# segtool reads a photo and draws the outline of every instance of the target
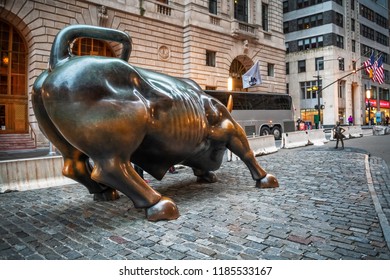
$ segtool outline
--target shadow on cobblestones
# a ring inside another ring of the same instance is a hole
[[[0,223],[0,259],[209,259],[390,259],[390,254],[368,189],[365,168],[365,154],[352,151],[337,152],[325,147],[316,149],[302,149],[278,153],[258,158],[264,168],[278,178],[281,187],[274,189],[257,189],[247,169],[241,161],[227,162],[217,172],[219,182],[212,184],[198,184],[190,169],[180,169],[178,174],[168,174],[161,182],[147,176],[152,186],[165,195],[175,200],[181,215],[177,220],[152,223],[145,220],[144,212],[136,209],[128,198],[122,195],[119,200],[112,202],[95,202],[85,188],[77,184],[30,191],[0,194],[0,209],[2,216]],[[375,159],[374,184],[384,205],[389,205],[389,191],[383,189],[384,182],[388,182],[388,170],[382,170],[380,159]]]

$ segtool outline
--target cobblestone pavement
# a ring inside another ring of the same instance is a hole
[[[390,179],[388,167],[380,158],[370,158],[365,154],[353,149],[334,150],[333,145],[280,151],[257,159],[268,172],[277,176],[281,186],[276,189],[256,189],[248,171],[241,161],[227,162],[217,172],[219,182],[212,184],[198,184],[190,169],[179,169],[179,174],[168,174],[161,182],[148,177],[150,184],[163,194],[175,200],[181,214],[179,219],[172,221],[148,222],[144,217],[144,212],[134,208],[130,200],[122,195],[119,200],[111,202],[94,202],[91,196],[83,186],[77,184],[30,191],[0,194],[0,259],[135,259],[140,260],[155,259],[291,259],[390,259],[390,252],[385,237],[388,233],[386,227],[390,218]],[[385,215],[381,222],[379,210]]]

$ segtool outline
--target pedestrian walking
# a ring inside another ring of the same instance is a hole
[[[348,119],[348,122],[350,126],[353,125],[353,118],[351,114]]]
[[[387,115],[385,119],[386,125],[387,127],[389,124],[389,115]]]
[[[344,149],[344,145],[343,138],[345,138],[345,135],[342,133],[346,130],[340,126],[340,122],[337,122],[335,127],[333,128],[334,136],[335,140],[336,138],[336,150],[338,147],[339,141],[341,141],[342,147],[342,149]]]
[[[173,174],[177,174],[178,172],[175,167],[176,166],[171,166],[168,171],[169,171],[169,173]]]

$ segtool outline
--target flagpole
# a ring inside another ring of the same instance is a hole
[[[379,85],[383,83],[384,83],[384,75],[383,62],[382,53],[377,54],[377,58],[375,61],[374,51],[372,51],[372,53],[369,59],[364,62],[364,64],[366,71],[369,75],[369,80],[372,80],[373,82],[377,82]],[[377,113],[380,112],[380,96],[379,91],[377,93],[376,100],[377,106],[376,104]]]

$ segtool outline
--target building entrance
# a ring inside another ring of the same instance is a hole
[[[24,133],[28,132],[27,104],[28,104],[27,85],[27,78],[26,74],[27,70],[27,53],[24,41],[17,31],[12,25],[0,20],[0,106],[0,133]]]

